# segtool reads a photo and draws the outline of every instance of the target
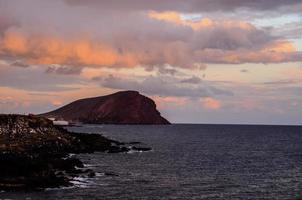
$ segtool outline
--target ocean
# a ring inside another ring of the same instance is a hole
[[[145,152],[135,152],[114,154],[100,153],[75,155],[84,162],[86,167],[92,169],[97,173],[95,178],[77,178],[73,181],[74,187],[55,189],[37,192],[4,192],[0,193],[0,199],[41,199],[45,200],[62,199],[78,200],[76,199],[136,199],[140,200],[167,199],[274,199],[302,199],[302,126],[269,126],[247,125],[188,125],[176,124],[174,125],[161,126],[93,125],[86,125],[82,127],[70,127],[69,130],[80,132],[99,133],[112,139],[127,142],[142,142],[143,146],[151,147],[153,151]]]

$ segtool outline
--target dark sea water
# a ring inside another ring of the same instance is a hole
[[[115,154],[98,153],[94,154],[79,155],[82,161],[90,168],[97,172],[97,177],[88,179],[80,178],[74,179],[75,187],[59,189],[53,189],[41,192],[21,193],[0,193],[0,199],[43,199],[47,200],[60,199],[149,199],[270,199],[302,199],[302,127],[294,126],[249,126],[227,125],[182,125],[160,126],[91,126],[69,128],[74,131],[100,133],[110,138],[126,142],[139,141],[154,149],[149,152],[139,153],[139,152]]]

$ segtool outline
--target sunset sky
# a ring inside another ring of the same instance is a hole
[[[52,110],[80,98],[106,95],[121,90],[135,90],[154,99],[163,116],[175,123],[242,123],[265,124],[302,124],[302,0],[121,0],[0,0],[0,113],[39,113]]]

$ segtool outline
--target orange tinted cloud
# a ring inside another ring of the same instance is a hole
[[[0,48],[0,50],[4,51],[6,50],[15,55],[24,54],[28,52],[28,49],[27,38],[21,34],[17,32],[7,32],[4,37],[1,44],[2,48]]]
[[[65,65],[87,67],[135,67],[139,65],[162,65],[167,63],[178,66],[192,66],[192,59],[188,54],[188,49],[185,43],[176,41],[165,45],[160,42],[156,42],[153,44],[147,42],[145,45],[136,44],[135,41],[127,42],[123,43],[124,49],[99,41],[93,41],[87,38],[79,39],[65,39],[57,37],[38,35],[30,35],[24,34],[15,30],[10,30],[5,32],[3,38],[0,38],[0,56],[12,56],[19,60],[22,60],[25,64],[39,65],[37,64],[48,65],[52,64]]]
[[[181,15],[177,12],[167,11],[169,12],[158,12],[152,11],[148,13],[148,15],[150,18],[158,20],[163,21],[179,24],[182,24],[183,22],[182,18],[181,20]]]
[[[173,23],[177,25],[180,25],[189,27],[196,31],[199,30],[214,27],[236,28],[238,28],[246,30],[251,30],[255,29],[255,27],[249,23],[242,21],[235,21],[227,20],[219,21],[213,20],[209,18],[203,18],[199,20],[195,21],[190,20],[186,20],[182,18],[181,13],[175,12],[158,12],[152,11],[148,13],[148,16],[152,19],[163,21],[170,23]]]
[[[283,53],[281,52],[285,53],[296,52],[297,50],[295,46],[291,42],[287,41],[277,41],[273,43],[272,43],[266,47],[261,51],[266,52],[274,52]]]
[[[149,17],[156,20],[163,21],[176,24],[190,27],[195,30],[198,30],[203,28],[208,27],[214,26],[214,21],[208,18],[205,18],[200,20],[196,22],[182,19],[181,14],[177,12],[158,12],[152,11],[148,13],[148,15]]]
[[[239,51],[235,50],[231,50],[227,51],[218,49],[210,49],[200,50],[195,52],[196,56],[200,57],[204,62],[217,63],[227,63],[231,64],[250,63],[273,63],[288,62],[293,61],[302,60],[301,56],[299,56],[297,51],[295,47],[292,42],[286,41],[275,41],[265,46],[259,50],[254,50],[242,49]]]
[[[234,64],[245,63],[273,63],[302,60],[302,56],[297,56],[297,51],[293,44],[288,41],[274,41],[267,43],[264,42],[263,47],[253,48],[249,44],[253,42],[255,35],[261,34],[256,28],[247,22],[235,21],[216,21],[205,18],[198,21],[193,21],[183,20],[179,14],[174,12],[161,13],[151,12],[150,17],[156,20],[166,21],[177,25],[191,27],[194,31],[187,33],[189,35],[183,35],[184,38],[175,40],[162,40],[161,37],[155,38],[143,34],[143,39],[137,39],[131,36],[118,35],[116,39],[117,43],[103,42],[107,40],[93,40],[88,38],[72,39],[67,39],[62,37],[48,36],[37,34],[26,34],[16,29],[10,29],[3,33],[3,38],[0,37],[0,56],[6,56],[20,60],[26,64],[41,64],[48,65],[53,64],[86,67],[135,67],[141,65],[146,66],[163,65],[168,64],[175,66],[189,68],[193,68],[203,63],[230,63]],[[226,32],[225,36],[221,37],[222,32]],[[259,39],[258,43],[262,43],[262,39]],[[210,33],[207,29],[211,29]]]
[[[208,109],[217,110],[221,108],[221,103],[220,101],[210,97],[209,97],[202,99],[201,102],[204,108]]]
[[[98,42],[94,42],[88,39],[70,40],[64,40],[60,38],[41,36],[30,36],[14,31],[6,31],[0,43],[0,53],[6,55],[11,55],[22,58],[27,64],[61,64],[70,65],[93,66],[112,66],[121,65],[124,67],[134,66],[138,64],[136,58],[130,54],[120,54],[108,45],[102,44]]]

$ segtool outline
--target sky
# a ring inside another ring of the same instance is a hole
[[[123,90],[136,90],[153,99],[162,115],[174,123],[279,124],[302,125],[302,0],[151,0],[0,0],[0,113],[41,113],[49,111],[81,98],[100,96]]]

